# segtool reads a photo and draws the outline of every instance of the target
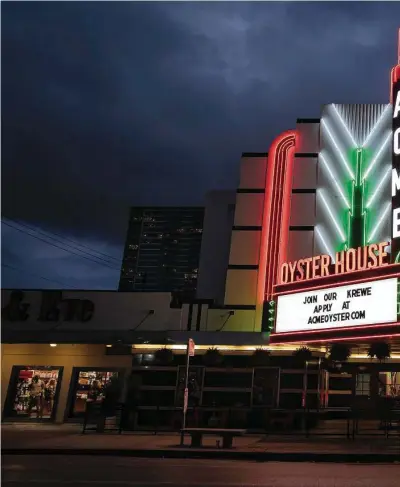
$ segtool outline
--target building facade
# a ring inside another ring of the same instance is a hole
[[[234,221],[236,194],[235,190],[215,190],[207,193],[205,200],[205,211],[204,224],[201,247],[198,283],[197,290],[197,298],[211,300],[220,305],[224,303],[226,280],[229,260],[230,244]]]
[[[373,406],[382,399],[400,400],[400,252],[400,127],[400,59],[392,71],[390,104],[331,104],[324,106],[319,119],[298,119],[293,128],[277,136],[267,153],[242,153],[239,185],[236,192],[210,196],[210,211],[204,214],[210,230],[200,245],[203,226],[204,208],[132,209],[119,292],[41,291],[3,290],[2,329],[3,355],[2,378],[3,418],[33,418],[29,388],[34,376],[53,386],[57,399],[47,405],[46,419],[66,420],[81,416],[93,384],[106,384],[112,375],[135,377],[142,395],[140,411],[142,424],[154,422],[154,414],[172,426],[182,401],[185,352],[189,337],[197,344],[189,380],[193,392],[188,405],[223,413],[227,407],[236,409],[235,425],[250,420],[263,424],[263,408],[315,409],[353,407],[357,400]],[[334,344],[342,344],[349,351],[344,359],[333,358]],[[269,352],[268,365],[255,360],[266,348]],[[299,366],[297,351],[309,353]],[[173,291],[192,290],[179,298]]]

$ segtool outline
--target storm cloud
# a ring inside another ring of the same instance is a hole
[[[199,2],[195,3],[59,2],[2,2],[2,212],[5,217],[66,236],[120,260],[127,225],[129,206],[144,204],[202,204],[205,191],[210,189],[235,187],[238,177],[238,165],[242,151],[266,151],[274,137],[283,130],[292,128],[299,117],[318,117],[324,103],[385,103],[388,99],[389,70],[396,60],[396,39],[400,13],[400,5],[392,2],[280,3]],[[3,224],[3,262],[21,268],[21,272],[3,268],[3,287],[45,287],[52,284],[42,279],[28,278],[28,273],[38,274],[78,288],[116,288],[118,275],[116,259],[112,268],[88,262]]]

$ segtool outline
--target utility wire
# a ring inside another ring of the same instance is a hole
[[[64,242],[64,241],[51,236],[50,232],[46,232],[42,230],[28,225],[24,223],[12,220],[7,220],[9,223],[28,228],[28,229],[44,236],[55,241],[56,242],[68,247],[70,247],[94,258],[105,262],[110,265],[114,266],[117,264],[103,258],[81,249],[75,245],[72,245]],[[93,251],[97,252],[96,250],[86,247]],[[77,245],[85,247],[85,246],[77,243]],[[108,256],[112,259],[114,257]],[[3,220],[4,224],[6,222]],[[117,269],[120,270],[120,268]],[[117,260],[119,259],[114,259]]]
[[[28,225],[19,221],[13,220],[8,219],[8,221],[15,223],[19,225],[27,228],[52,238],[51,235],[54,235],[63,239],[71,242],[81,247],[85,248],[110,259],[115,260],[119,264],[121,260],[108,254],[99,251],[91,247],[84,244],[78,242],[70,238],[55,232],[41,229]],[[95,256],[98,258],[100,257]],[[65,244],[68,245],[70,244]]]
[[[1,266],[7,268],[24,273],[24,274],[39,278],[44,280],[58,284],[61,284],[64,288],[65,286],[77,289],[80,289],[75,286],[69,285],[68,285],[62,282],[53,279],[47,278],[38,274],[32,273],[27,272],[21,269],[5,263],[1,263]]]
[[[27,231],[20,228],[5,221],[2,221],[2,223],[20,232],[47,244],[60,249],[68,253],[73,254],[77,256],[87,260],[93,263],[99,264],[114,270],[120,270],[119,268],[110,266],[106,263],[101,261],[97,261],[92,258],[90,258],[76,252],[74,252],[59,245],[53,243],[40,237],[27,232]]]

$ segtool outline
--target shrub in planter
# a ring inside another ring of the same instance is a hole
[[[221,365],[224,361],[224,357],[221,353],[217,348],[211,347],[206,352],[203,356],[202,358],[205,365],[209,367],[217,367]]]
[[[389,344],[385,342],[372,342],[368,351],[368,355],[371,359],[375,358],[381,362],[385,361],[386,359],[390,358],[391,354],[391,348]]]
[[[174,358],[174,355],[172,350],[165,348],[161,348],[155,352],[155,356],[156,362],[160,365],[165,365],[165,366],[169,365],[173,362]]]
[[[312,354],[311,350],[307,347],[304,346],[299,348],[293,352],[293,359],[295,364],[301,366],[305,366],[305,363],[311,360],[312,358]]]
[[[330,348],[329,359],[334,362],[346,362],[349,358],[351,354],[351,348],[349,345],[340,343],[335,343],[337,344],[333,344]]]
[[[265,349],[259,348],[254,351],[250,358],[250,362],[251,366],[255,367],[260,366],[264,366],[269,365],[270,361],[270,353],[269,351]]]

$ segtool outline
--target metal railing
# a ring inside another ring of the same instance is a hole
[[[251,433],[257,433],[269,436],[328,437],[344,437],[351,439],[364,436],[386,438],[392,437],[396,435],[400,437],[400,409],[383,408],[376,410],[356,408],[334,408],[314,409],[310,408],[292,409],[281,409],[266,407],[228,407],[198,406],[188,408],[188,426],[197,427],[215,427],[234,428],[241,427]],[[111,419],[103,414],[101,405],[91,405],[87,408],[84,418],[83,433],[88,431],[105,432],[150,432],[156,435],[161,432],[178,432],[181,427],[181,420],[182,408],[158,405],[154,406],[142,406],[130,408],[123,404],[118,405],[114,414]]]

